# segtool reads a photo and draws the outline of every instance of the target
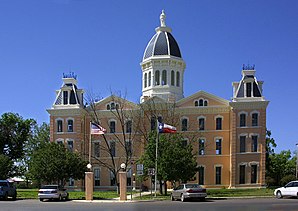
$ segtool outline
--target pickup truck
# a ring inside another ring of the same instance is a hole
[[[0,180],[0,197],[6,200],[7,200],[8,197],[12,197],[13,200],[15,200],[17,196],[17,194],[16,187],[11,183],[7,180]]]

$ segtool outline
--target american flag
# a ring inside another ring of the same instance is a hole
[[[106,130],[106,129],[95,123],[91,123],[91,129],[90,130],[91,134],[105,134]]]

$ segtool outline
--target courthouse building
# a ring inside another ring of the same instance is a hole
[[[130,161],[135,161],[144,153],[145,141],[144,134],[134,131],[133,125],[139,120],[128,117],[124,120],[126,128],[122,127],[121,121],[115,117],[115,110],[119,110],[132,113],[136,113],[147,104],[155,104],[157,112],[153,117],[164,118],[162,112],[158,113],[158,105],[170,105],[175,107],[175,114],[178,119],[176,123],[177,132],[183,135],[188,144],[193,144],[193,149],[197,159],[198,169],[193,181],[207,187],[218,188],[261,187],[265,186],[266,110],[269,102],[263,97],[263,81],[256,80],[256,72],[254,66],[243,65],[240,80],[232,83],[233,91],[230,101],[204,91],[200,91],[189,96],[185,97],[183,92],[184,84],[184,76],[186,65],[184,61],[178,44],[172,34],[172,29],[166,26],[164,11],[160,16],[160,26],[155,29],[156,32],[147,45],[145,49],[141,63],[142,79],[142,95],[138,103],[132,102],[113,95],[107,97],[94,103],[95,107],[84,102],[84,90],[79,88],[77,79],[74,74],[63,74],[63,84],[56,92],[56,98],[51,108],[47,110],[50,115],[50,137],[51,141],[63,144],[71,150],[81,153],[84,158],[88,159],[90,151],[92,155],[91,161],[95,182],[95,188],[107,188],[115,185],[115,176],[101,161],[110,162],[111,156],[101,147],[106,140],[108,142],[117,166],[123,161],[124,152],[121,148],[118,137],[126,141],[130,148],[131,158],[128,163],[132,165],[128,169],[128,185],[133,185],[129,182],[136,172],[135,163]],[[102,127],[106,128],[105,138],[101,135],[93,135],[91,139],[92,144],[90,149],[90,124],[92,112],[95,112]],[[84,185],[83,181],[76,181],[70,180],[67,186],[81,189]],[[144,125],[149,131],[153,123],[149,121]],[[190,135],[195,138],[194,142],[189,139]],[[192,74],[192,70],[187,70],[187,74]]]

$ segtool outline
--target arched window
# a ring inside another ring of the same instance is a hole
[[[113,110],[115,109],[115,104],[116,103],[112,102],[110,107],[112,111]]]
[[[161,71],[157,70],[155,72],[155,85],[160,85],[160,72]]]
[[[148,85],[150,88],[151,84],[151,70],[148,75]]]
[[[181,127],[182,131],[187,131],[188,129],[188,121],[185,117],[184,120],[183,118],[181,123],[182,125],[182,129]]]
[[[107,105],[107,110],[110,110],[110,104]]]
[[[173,70],[171,72],[171,86],[174,86],[175,84],[175,74]]]
[[[148,87],[147,86],[147,73],[145,73],[144,76],[144,88]]]
[[[195,101],[195,107],[198,107],[198,101]]]
[[[167,83],[167,72],[168,71],[164,70],[162,72],[162,85],[166,85]]]
[[[67,122],[68,127],[67,128],[68,133],[69,132],[73,132],[73,120],[71,119],[70,118]]]
[[[176,86],[179,87],[180,85],[180,74],[178,71],[176,74]]]
[[[204,100],[204,106],[208,106],[208,101],[206,100]]]
[[[200,99],[199,102],[199,106],[203,106],[204,104],[202,103],[204,103],[203,99]]]

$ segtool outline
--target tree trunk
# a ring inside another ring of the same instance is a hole
[[[162,180],[159,180],[160,190],[160,194],[163,195],[163,193],[162,186],[163,188]]]
[[[166,196],[167,194],[167,182],[164,182],[164,190]]]

